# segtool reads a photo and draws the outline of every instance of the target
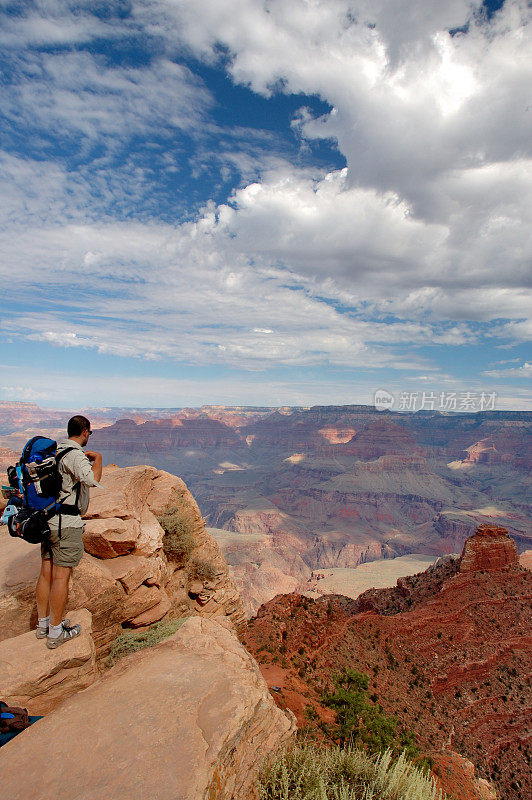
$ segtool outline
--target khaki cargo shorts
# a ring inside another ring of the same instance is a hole
[[[84,527],[69,527],[61,525],[61,539],[58,532],[52,529],[50,537],[41,544],[41,555],[42,559],[52,559],[52,563],[57,566],[66,567],[74,567],[78,565],[83,555],[84,551],[82,536]]]

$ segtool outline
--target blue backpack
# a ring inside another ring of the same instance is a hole
[[[59,463],[64,456],[76,448],[68,446],[57,455],[57,442],[42,436],[35,436],[27,442],[18,463],[8,468],[7,472],[11,491],[11,497],[2,517],[2,522],[7,523],[10,535],[21,538],[31,543],[40,543],[50,535],[48,520],[56,514],[79,514],[78,504],[80,484],[75,504],[66,504],[59,501],[62,484],[62,477],[59,471]]]

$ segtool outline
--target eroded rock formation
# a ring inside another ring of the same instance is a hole
[[[125,627],[140,628],[165,618],[179,617],[186,613],[227,617],[238,630],[245,624],[245,617],[239,595],[215,541],[205,530],[205,524],[193,497],[179,478],[151,467],[142,466],[122,469],[112,466],[104,469],[102,480],[103,488],[92,490],[84,537],[86,553],[73,574],[68,609],[86,608],[92,613],[92,632],[100,661],[108,652],[111,642]],[[31,630],[36,620],[34,592],[40,565],[40,548],[12,539],[6,533],[0,537],[0,640]],[[178,505],[193,545],[187,559],[177,562],[168,559],[163,548],[164,532],[156,517],[169,507]],[[197,580],[194,570],[198,563],[208,564],[209,580]]]
[[[485,779],[476,776],[474,764],[468,759],[450,750],[432,754],[433,764],[433,775],[436,780],[437,786],[441,791],[454,800],[497,800],[497,794],[492,784]]]
[[[320,406],[306,409],[236,410],[205,408],[194,414],[184,411],[176,418],[138,424],[122,421],[95,432],[94,445],[107,458],[125,465],[145,460],[184,477],[211,528],[259,536],[246,544],[248,566],[243,565],[235,548],[227,549],[227,558],[247,607],[256,610],[259,602],[287,589],[293,580],[306,580],[313,568],[356,567],[361,561],[418,553],[437,556],[461,551],[466,538],[482,523],[501,524],[510,531],[520,550],[530,548],[529,468],[532,463],[530,412],[487,412],[480,414],[401,413],[379,412],[368,406]],[[266,546],[262,537],[271,539]]]
[[[112,468],[104,469],[103,487],[92,496],[84,539],[87,552],[74,572],[69,605],[70,621],[82,625],[82,635],[52,651],[33,632],[35,583],[40,561],[40,549],[4,535],[0,540],[2,700],[26,707],[31,715],[46,715],[2,748],[3,774],[2,797],[46,800],[57,795],[65,799],[155,797],[165,800],[248,800],[250,787],[262,758],[286,740],[295,728],[295,718],[277,708],[255,661],[236,638],[245,623],[241,601],[214,540],[207,533],[196,503],[180,479],[150,467]],[[180,629],[161,643],[125,657],[106,672],[103,659],[116,635],[126,628],[143,628],[158,620],[183,618]],[[164,532],[156,517],[170,508],[178,509],[180,528],[187,533],[188,550],[178,558],[167,556],[163,544]]]
[[[517,565],[519,562],[516,543],[504,528],[492,525],[480,525],[475,534],[466,540],[462,553],[460,568],[460,572],[469,572],[483,570],[498,570]]]

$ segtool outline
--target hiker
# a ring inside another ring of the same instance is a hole
[[[38,617],[37,638],[47,638],[46,646],[52,650],[81,633],[81,625],[70,625],[70,621],[63,617],[66,607],[72,569],[79,564],[84,551],[82,536],[84,528],[82,516],[87,510],[89,502],[89,487],[98,486],[102,471],[102,454],[88,450],[83,451],[92,433],[89,420],[81,415],[75,415],[68,421],[67,430],[68,439],[62,441],[57,448],[58,455],[63,450],[69,450],[59,462],[59,469],[62,479],[60,500],[63,505],[60,513],[51,517],[49,521],[50,535],[41,545],[42,566],[36,589]]]

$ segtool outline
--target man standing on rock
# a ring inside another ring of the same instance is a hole
[[[49,521],[51,535],[41,546],[42,566],[36,589],[38,617],[37,638],[47,638],[47,648],[53,649],[81,634],[81,625],[70,625],[69,620],[64,618],[72,569],[79,564],[84,551],[82,536],[84,528],[82,517],[89,505],[89,487],[98,486],[102,471],[102,454],[88,450],[83,451],[92,433],[89,420],[80,414],[68,420],[67,431],[68,438],[59,444],[57,453],[68,450],[57,466],[62,477],[62,488],[59,500],[68,510],[52,517]]]

